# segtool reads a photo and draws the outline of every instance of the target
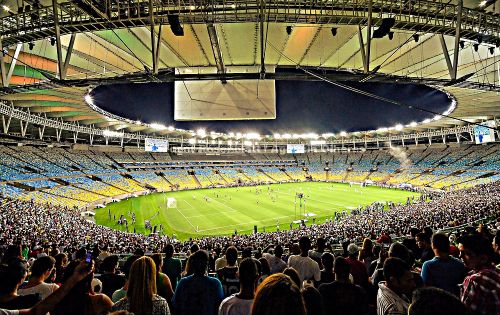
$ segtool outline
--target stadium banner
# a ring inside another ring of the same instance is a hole
[[[148,152],[168,152],[169,146],[169,144],[168,140],[161,139],[145,138],[145,151]]]
[[[287,144],[287,153],[293,153],[291,154],[301,153],[305,153],[305,145],[303,144]]]
[[[495,133],[493,129],[487,128],[488,127],[495,128],[496,124],[494,120],[490,120],[481,123],[482,126],[475,126],[474,128],[475,140],[476,144],[480,144],[484,143],[493,142],[495,141]]]

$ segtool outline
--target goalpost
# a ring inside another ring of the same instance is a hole
[[[167,208],[177,208],[177,203],[176,198],[170,197],[168,198],[167,199]]]

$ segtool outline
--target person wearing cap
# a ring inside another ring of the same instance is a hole
[[[31,294],[23,296],[18,296],[18,288],[24,281],[27,275],[26,267],[23,261],[16,257],[12,257],[0,266],[0,308],[14,310],[18,309],[29,308],[33,306],[41,300],[40,294]]]
[[[346,261],[350,264],[351,268],[351,276],[352,274],[354,284],[358,285],[364,288],[368,288],[368,275],[366,267],[362,262],[358,260],[359,247],[356,244],[352,243],[348,245],[347,250],[348,258],[347,256]]]

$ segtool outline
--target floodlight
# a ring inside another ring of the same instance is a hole
[[[284,134],[282,137],[286,139],[290,139],[292,136],[291,135],[287,133],[288,134]]]
[[[413,123],[412,121],[409,125],[412,127],[413,127],[417,126],[417,123],[413,121]]]
[[[236,4],[232,4],[231,7],[232,9],[236,9]]]
[[[156,123],[152,123],[151,122],[150,127],[157,130],[163,130],[167,128],[162,124]]]
[[[229,140],[227,141],[228,145],[232,145],[233,143],[233,141],[231,140]]]
[[[280,139],[281,137],[282,136],[278,133],[277,133],[272,136],[276,139]]]
[[[403,129],[403,125],[402,124],[398,124],[394,126],[395,130],[400,131]]]
[[[348,134],[344,131],[341,131],[340,134],[341,137],[346,137],[347,135]]]
[[[169,131],[173,131],[176,129],[172,126],[168,126],[167,129]]]
[[[430,119],[426,119],[421,122],[425,124],[432,122],[431,121]]]
[[[86,94],[84,97],[85,102],[90,105],[93,105],[93,99],[91,95],[90,94]]]
[[[442,118],[442,116],[441,115],[437,115],[435,116],[434,116],[432,120],[438,120]]]
[[[197,130],[196,134],[200,137],[206,137],[206,131],[205,129],[201,129],[201,128]]]
[[[195,10],[195,6],[192,5],[188,8],[191,10]]]

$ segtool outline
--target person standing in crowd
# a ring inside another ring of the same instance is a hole
[[[217,314],[220,303],[224,296],[222,286],[219,280],[206,275],[208,264],[208,253],[203,250],[199,250],[190,256],[189,260],[190,268],[194,274],[185,277],[180,280],[177,287],[172,300],[176,315],[197,315],[201,314],[208,315],[212,315]]]
[[[299,288],[286,274],[277,273],[266,278],[258,287],[256,292],[251,314],[254,315],[307,315],[305,305]]]
[[[288,260],[288,266],[295,269],[298,272],[301,282],[305,280],[313,280],[317,282],[321,280],[321,274],[318,263],[311,259],[308,254],[311,247],[311,242],[308,236],[304,236],[299,239],[300,255],[291,255]]]
[[[166,300],[157,294],[156,279],[156,267],[154,261],[150,257],[144,256],[137,259],[132,265],[128,283],[127,296],[116,303],[112,308],[113,311],[126,310],[135,314],[136,315],[170,315],[170,311]]]
[[[366,289],[368,285],[368,278],[367,269],[365,266],[365,264],[358,260],[359,251],[359,247],[355,244],[352,243],[348,245],[347,250],[348,256],[346,260],[351,266],[351,276],[352,274],[354,284],[356,284]]]
[[[64,315],[71,314],[94,315],[108,312],[111,308],[113,304],[109,297],[103,294],[95,294],[91,288],[91,284],[93,277],[93,272],[91,272],[77,284],[70,291],[55,308],[51,315]],[[81,262],[78,261],[72,261],[66,269],[63,280],[63,286],[68,282]]]
[[[263,253],[263,257],[268,261],[270,268],[271,274],[282,272],[287,266],[287,264],[283,261],[282,257],[283,253],[283,247],[279,244],[274,247],[274,254],[267,253]]]
[[[44,299],[60,287],[54,283],[45,283],[45,279],[46,280],[50,278],[54,271],[55,259],[49,256],[44,256],[37,259],[33,264],[31,271],[31,275],[28,283],[18,290],[18,294],[21,296],[32,294],[39,294],[43,300]]]
[[[416,235],[416,239],[417,245],[421,251],[422,253],[420,257],[417,257],[419,263],[422,264],[426,261],[433,259],[434,255],[433,251],[432,250],[430,240],[430,236],[426,233],[421,232]]]
[[[111,297],[115,291],[123,287],[126,281],[125,277],[123,275],[117,274],[118,261],[119,259],[117,255],[107,255],[104,259],[100,266],[101,271],[102,270],[103,274],[98,277],[97,278],[101,281],[102,285],[102,293],[108,295],[106,296]]]
[[[23,261],[16,256],[11,256],[8,259],[4,259],[2,265],[0,265],[0,308],[12,310],[27,308],[29,308],[33,306],[41,300],[39,294],[31,294],[22,296],[18,295],[18,288],[24,281],[27,275],[27,270]]]
[[[156,269],[156,278],[157,294],[162,297],[169,301],[170,301],[173,295],[173,291],[171,283],[169,277],[165,274],[161,272],[163,262],[161,254],[157,253],[151,256],[155,264]]]
[[[379,288],[377,296],[377,315],[407,315],[409,303],[408,295],[411,295],[415,287],[414,278],[406,262],[398,258],[391,257],[385,261],[383,271],[386,281],[381,281],[379,284]]]
[[[364,289],[357,285],[351,283],[349,277],[351,266],[344,257],[337,257],[334,264],[335,282],[321,284],[319,287],[319,291],[323,299],[323,302],[325,314],[332,315],[365,315],[368,311],[368,303],[367,296]]]
[[[165,257],[163,263],[162,272],[166,274],[169,278],[171,282],[172,288],[175,291],[177,284],[181,277],[182,269],[182,264],[179,258],[173,258],[174,252],[174,248],[172,244],[167,244],[164,249]]]
[[[322,254],[321,259],[323,268],[321,271],[321,277],[320,282],[318,283],[318,287],[320,284],[333,282],[335,279],[335,275],[333,270],[334,262],[334,255],[328,252],[326,252]]]
[[[465,278],[462,287],[460,298],[462,302],[470,309],[473,315],[483,315],[500,314],[500,270],[493,265],[492,259],[494,252],[489,240],[478,234],[467,234],[458,239],[460,255],[465,264],[465,266],[471,270]]]
[[[460,301],[456,296],[444,290],[434,287],[428,287],[416,290],[413,294],[412,301],[408,310],[408,315],[471,315],[468,310]]]
[[[254,259],[250,258],[245,258],[239,265],[238,275],[240,287],[239,292],[232,295],[223,300],[219,308],[218,315],[241,315],[250,314],[253,302],[256,283],[258,276],[257,267]]]
[[[217,277],[220,281],[222,285],[224,292],[224,296],[227,297],[233,294],[238,292],[239,288],[239,281],[237,276],[238,268],[237,262],[238,254],[236,247],[231,246],[226,249],[225,256],[227,264],[223,267],[217,270]]]
[[[463,281],[466,274],[466,269],[464,265],[460,260],[453,257],[449,254],[450,245],[448,235],[441,233],[437,233],[432,236],[431,242],[435,257],[428,261],[424,262],[421,273],[422,278],[426,286],[430,286],[437,287],[458,296],[459,294],[459,286]]]

